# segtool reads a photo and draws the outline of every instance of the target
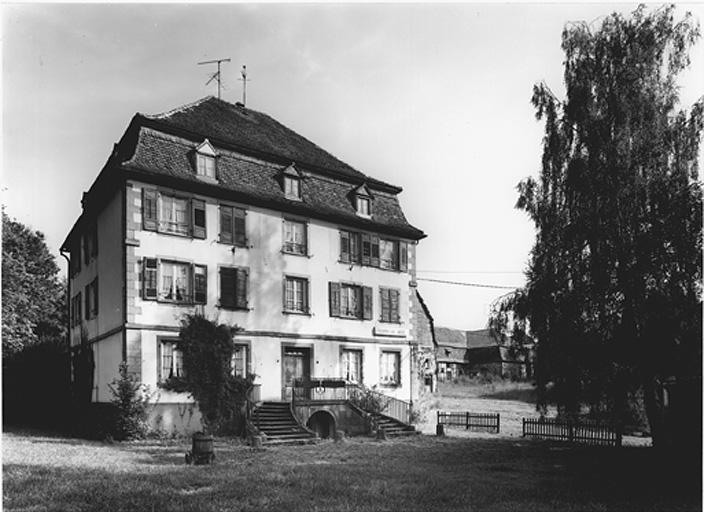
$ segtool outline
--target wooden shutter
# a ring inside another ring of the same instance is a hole
[[[98,295],[99,297],[98,288],[98,279],[97,276],[93,283],[93,317],[97,316],[98,312]]]
[[[194,302],[198,304],[207,304],[207,266],[201,265],[194,265]],[[199,272],[200,269],[203,272]]]
[[[384,322],[390,322],[390,303],[389,290],[384,288],[380,288],[380,293],[381,315],[380,320]]]
[[[235,299],[235,291],[237,275],[237,269],[224,267],[220,269],[220,307],[234,308],[236,304]]]
[[[85,319],[87,320],[91,318],[90,314],[91,310],[90,299],[90,293],[89,293],[91,284],[85,286],[84,290],[85,310]]]
[[[157,191],[153,189],[148,189],[143,189],[142,202],[142,207],[143,229],[151,231],[157,231],[158,216],[157,211]]]
[[[370,262],[372,266],[376,267],[380,267],[379,246],[379,235],[371,235],[370,239],[371,249],[371,257]]]
[[[350,233],[346,231],[340,231],[340,261],[344,263],[350,263]]]
[[[231,207],[220,205],[220,242],[229,244],[233,244],[233,213]]]
[[[350,235],[350,258],[351,262],[360,263],[361,259],[361,241],[359,233],[352,232]]]
[[[205,205],[204,200],[194,199],[191,201],[192,215],[191,221],[192,229],[192,237],[202,239],[206,238],[206,218]]]
[[[81,324],[82,314],[82,305],[81,292],[78,292],[77,297],[77,305],[78,309],[77,314],[77,324]]]
[[[329,282],[329,301],[330,317],[340,317],[340,283],[334,282]]]
[[[309,311],[309,282],[306,278],[301,280],[302,285],[303,303],[303,309],[307,314]]]
[[[248,277],[248,270],[239,268],[237,271],[235,289],[235,303],[236,307],[241,308],[247,308],[247,299]]]
[[[373,289],[370,287],[363,287],[362,289],[363,315],[363,319],[367,320],[371,320],[373,316]]]
[[[401,241],[399,244],[399,270],[404,272],[408,270],[408,243]]]
[[[243,247],[247,246],[246,229],[246,211],[238,208],[234,208],[234,242],[236,246]]]
[[[157,279],[158,263],[156,258],[143,258],[143,274],[142,278],[143,284],[143,294],[142,298],[145,300],[157,300]]]
[[[390,306],[390,310],[389,321],[397,323],[401,322],[400,321],[400,294],[399,290],[388,290],[389,296]]]
[[[362,241],[362,265],[371,265],[371,239],[370,234],[364,233],[361,235]]]

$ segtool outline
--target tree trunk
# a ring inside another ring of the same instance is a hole
[[[658,447],[664,446],[667,442],[666,428],[664,418],[664,406],[662,398],[661,389],[658,379],[654,376],[647,376],[644,380],[644,386],[643,384],[645,408],[651,434],[653,446]]]

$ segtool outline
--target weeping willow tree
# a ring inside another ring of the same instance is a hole
[[[676,78],[689,64],[689,52],[699,36],[699,25],[689,14],[676,21],[673,5],[650,12],[643,5],[627,17],[612,13],[597,28],[584,23],[569,23],[563,32],[565,100],[558,99],[544,82],[535,86],[532,99],[537,119],[545,122],[542,163],[538,179],[528,178],[519,184],[517,208],[524,210],[535,224],[537,235],[528,266],[526,287],[498,302],[491,319],[494,327],[520,334],[528,327],[537,344],[536,376],[540,405],[544,406],[546,385],[552,382],[560,413],[572,417],[586,408],[622,416],[632,391],[642,391],[653,440],[657,444],[662,427],[662,407],[658,391],[658,382],[672,375],[701,375],[702,316],[702,190],[698,178],[698,159],[703,120],[704,102],[701,98],[687,111],[680,109]]]

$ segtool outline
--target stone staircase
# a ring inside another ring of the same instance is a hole
[[[383,429],[386,435],[390,437],[414,435],[421,433],[416,431],[415,427],[404,423],[400,421],[382,414],[372,413],[372,417],[380,429]]]
[[[266,437],[263,444],[302,444],[315,442],[316,438],[315,434],[299,424],[291,411],[290,403],[286,402],[271,402],[265,402],[253,412],[252,422]]]

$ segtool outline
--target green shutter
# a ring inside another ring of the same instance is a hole
[[[362,287],[363,319],[367,320],[371,320],[373,317],[373,289],[370,287]]]
[[[142,202],[142,207],[143,229],[151,231],[157,231],[158,214],[157,213],[157,191],[153,189],[148,189],[143,189]]]
[[[370,239],[371,247],[371,255],[370,264],[375,267],[380,267],[379,246],[379,235],[371,235]]]
[[[233,213],[231,207],[220,205],[220,242],[222,243],[233,244]]]
[[[206,217],[205,204],[204,200],[194,199],[191,201],[192,215],[191,221],[192,229],[192,237],[202,239],[206,238]]]
[[[142,298],[145,300],[157,300],[157,276],[158,266],[156,258],[143,258],[143,274],[142,278],[143,282],[143,294]]]
[[[344,263],[350,263],[350,233],[346,231],[340,231],[340,261]]]
[[[248,272],[246,269],[239,268],[237,271],[235,289],[235,306],[238,308],[247,308],[248,304],[247,303],[248,274]]]
[[[329,301],[330,317],[340,317],[340,283],[334,282],[329,282]]]
[[[399,266],[399,270],[404,272],[408,270],[408,244],[405,242],[399,242],[399,253],[400,257],[399,258],[400,262]]]
[[[236,246],[240,247],[244,247],[247,245],[246,228],[246,211],[238,208],[234,208],[234,242]]]
[[[361,235],[362,243],[362,265],[371,265],[371,239],[370,234],[364,233]]]
[[[237,274],[237,270],[234,268],[227,268],[225,267],[220,269],[220,306],[226,308],[233,308],[236,306],[235,295],[235,291]]]

